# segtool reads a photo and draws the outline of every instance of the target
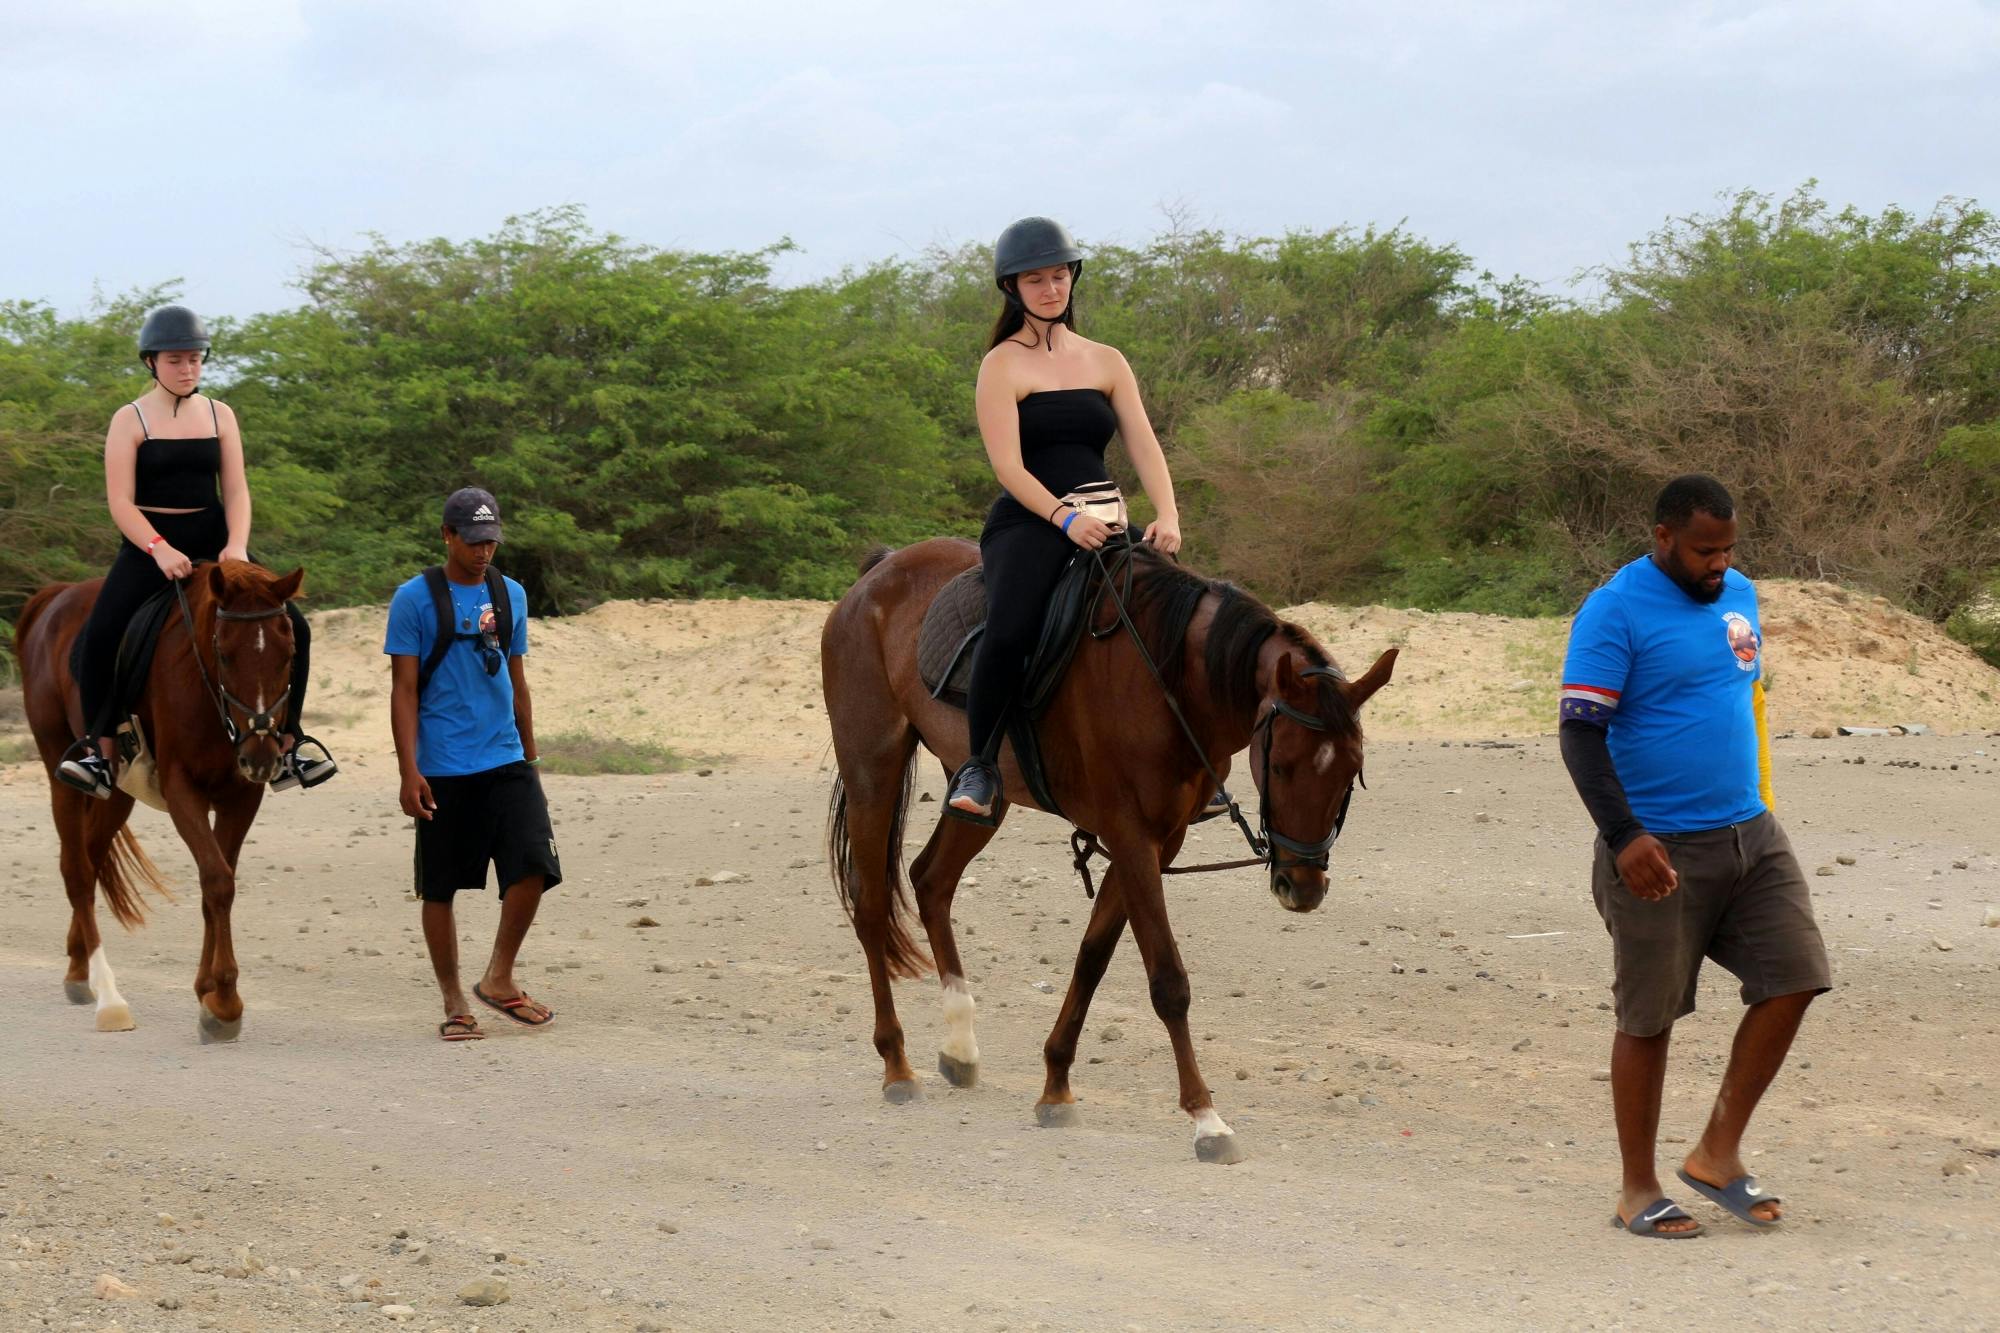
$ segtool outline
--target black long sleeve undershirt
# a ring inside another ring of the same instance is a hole
[[[1633,813],[1610,756],[1605,728],[1578,719],[1564,719],[1559,726],[1559,740],[1563,760],[1582,801],[1614,856],[1647,831]]]

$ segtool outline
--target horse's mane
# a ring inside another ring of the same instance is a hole
[[[1246,713],[1254,711],[1261,697],[1257,682],[1258,659],[1266,641],[1276,634],[1300,651],[1312,666],[1339,670],[1302,625],[1282,620],[1259,600],[1230,582],[1205,578],[1179,566],[1147,545],[1134,551],[1129,604],[1135,625],[1170,688],[1182,684],[1187,629],[1202,599],[1212,593],[1221,601],[1205,639],[1204,660],[1212,702],[1218,709]],[[1319,714],[1337,736],[1359,732],[1359,715],[1330,679],[1318,680]]]

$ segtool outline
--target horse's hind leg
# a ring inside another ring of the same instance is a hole
[[[895,975],[917,975],[924,964],[898,914],[896,871],[900,861],[906,773],[916,745],[915,731],[905,724],[896,732],[872,738],[867,753],[857,757],[841,746],[841,735],[836,727],[847,845],[842,873],[854,927],[866,959],[874,1001],[874,1044],[883,1061],[884,1099],[899,1104],[915,1099],[919,1087],[906,1057],[904,1034],[894,1007],[892,981]]]
[[[938,1058],[939,1071],[954,1087],[969,1088],[976,1084],[979,1055],[973,1028],[975,1007],[952,931],[951,908],[958,883],[967,865],[990,841],[998,829],[952,818],[942,818],[912,867],[911,878],[920,916],[927,931],[942,987],[947,1034]]]
[[[95,1025],[98,1031],[130,1031],[136,1026],[129,1004],[119,990],[96,923],[97,866],[110,854],[111,843],[123,821],[123,812],[108,807],[98,808],[95,799],[73,791],[52,779],[54,816],[61,840],[61,870],[73,914],[67,940],[68,964],[63,987],[71,1004],[96,1006]],[[119,794],[111,804],[129,806],[129,798]]]

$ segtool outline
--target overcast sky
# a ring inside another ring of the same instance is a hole
[[[1090,242],[1142,242],[1176,202],[1205,223],[1243,234],[1403,221],[1426,239],[1459,244],[1483,266],[1562,288],[1577,269],[1611,260],[1666,217],[1712,207],[1718,192],[1746,187],[1783,193],[1814,176],[1834,203],[1925,208],[1949,194],[2000,204],[2000,5],[1982,0],[1819,0],[1795,4],[1484,0],[1473,3],[965,3],[615,0],[144,0],[0,0],[5,183],[0,189],[0,298],[45,300],[74,315],[105,294],[172,279],[199,311],[240,315],[292,304],[309,243],[350,248],[374,230],[394,240],[486,235],[508,215],[573,202],[599,227],[662,246],[748,250],[790,235],[804,250],[784,271],[801,279],[939,243],[989,239],[1014,216],[1049,212]]]

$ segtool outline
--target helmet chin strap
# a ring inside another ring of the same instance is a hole
[[[177,417],[179,405],[199,391],[199,384],[187,394],[177,394],[160,380],[157,373],[157,352],[148,358],[148,368],[155,385],[168,392],[174,400],[171,416]]]
[[[1007,297],[1011,304],[1021,309],[1025,321],[1037,330],[1036,345],[1053,354],[1053,326],[1063,323],[1073,304],[1073,293],[1061,313],[1051,319],[1047,319],[1029,313],[1017,290],[1017,285],[1005,288]]]

